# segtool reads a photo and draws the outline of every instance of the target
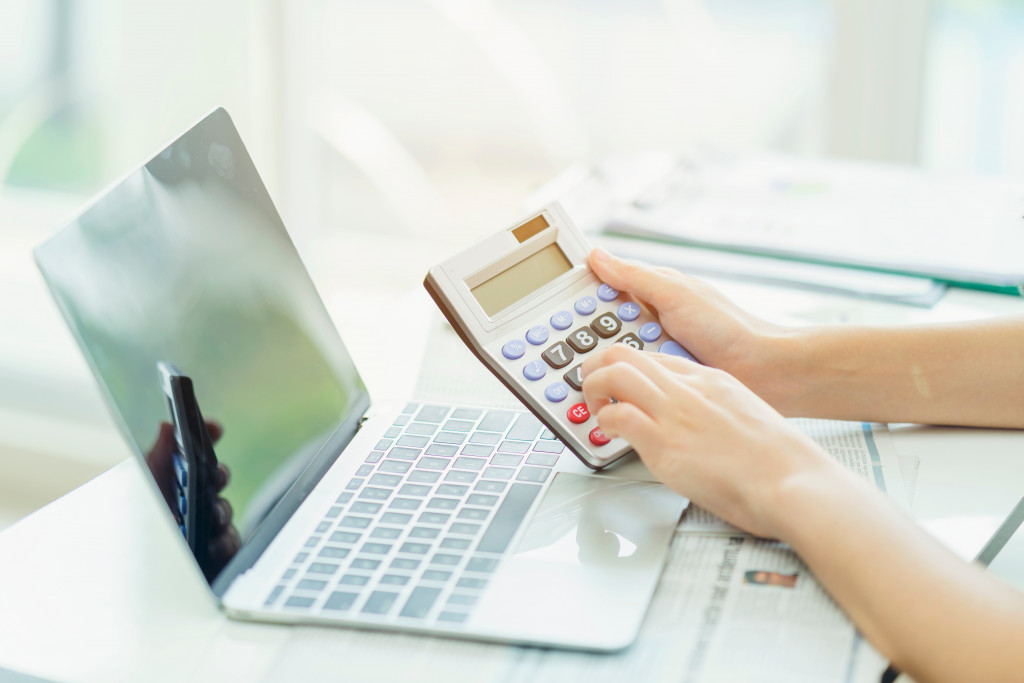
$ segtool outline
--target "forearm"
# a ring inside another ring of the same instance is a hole
[[[737,376],[785,415],[828,418],[999,427],[1024,428],[1024,319],[1005,319],[997,321],[894,328],[838,327],[796,329],[766,341],[765,363],[750,357]]]
[[[885,656],[918,681],[1019,680],[1024,663],[1024,596],[983,572],[979,567],[962,561],[920,530],[911,519],[880,494],[844,472],[825,466],[797,474],[780,490],[774,514],[779,521],[779,536],[794,548],[867,638]]]

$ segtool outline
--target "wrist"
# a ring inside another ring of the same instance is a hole
[[[776,538],[786,543],[799,553],[806,543],[812,543],[832,527],[833,512],[837,506],[845,507],[847,498],[858,490],[859,481],[827,456],[823,456],[815,465],[796,470],[777,484],[768,503],[770,512],[768,517]]]
[[[784,416],[806,415],[804,396],[808,395],[814,383],[814,364],[807,361],[812,356],[812,336],[805,330],[798,328],[777,328],[770,331],[756,333],[748,347],[740,352],[741,356],[734,365],[736,369],[732,374],[745,385]]]

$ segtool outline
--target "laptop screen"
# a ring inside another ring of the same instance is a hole
[[[365,388],[318,295],[227,113],[218,109],[103,196],[35,252],[37,261],[133,448],[143,460],[191,546],[202,567],[209,582],[238,553],[310,463],[324,459],[319,453],[343,424],[352,424],[368,405]],[[203,460],[203,438],[217,457],[213,463]],[[203,416],[188,427],[188,412],[199,405]],[[180,451],[198,450],[199,460],[189,463]]]

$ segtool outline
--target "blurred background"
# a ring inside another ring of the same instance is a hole
[[[1024,175],[1024,3],[1019,0],[293,0],[0,0],[0,529],[129,455],[33,266],[30,250],[98,191],[134,167],[216,105],[231,112],[316,281],[327,291],[340,270],[388,297],[417,286],[427,265],[515,218],[524,197],[567,166],[647,150],[683,151],[704,146],[734,150],[767,149],[800,155],[870,159],[913,165],[941,172]],[[373,257],[341,263],[337,255],[354,250]]]

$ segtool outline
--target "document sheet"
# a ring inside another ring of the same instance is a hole
[[[296,627],[287,646],[266,673],[265,681],[321,679],[332,674],[340,680],[377,681],[498,681],[505,683],[661,681],[700,682],[768,681],[848,683],[877,680],[885,665],[792,550],[779,542],[757,538],[742,532],[693,505],[685,513],[673,541],[669,559],[637,641],[621,653],[596,654],[337,628]],[[909,505],[905,471],[913,475],[917,462],[899,460],[886,425],[803,419],[792,422],[847,468],[903,506]],[[517,407],[515,399],[466,351],[450,329],[435,329],[426,356],[447,359],[444,363],[425,363],[417,386],[418,399]]]

